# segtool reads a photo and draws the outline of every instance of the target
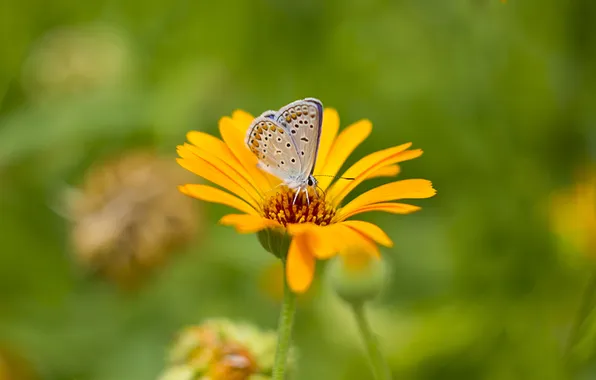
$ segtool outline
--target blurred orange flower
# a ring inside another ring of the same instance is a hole
[[[342,177],[354,178],[349,181],[343,179],[333,180],[353,150],[368,137],[373,127],[369,120],[361,120],[351,125],[338,134],[340,123],[338,113],[333,109],[327,108],[324,112],[322,131],[314,173],[324,174],[318,184],[323,193],[308,200],[302,192],[293,203],[296,191],[280,185],[281,181],[257,168],[257,158],[244,144],[246,132],[254,117],[244,111],[235,111],[231,117],[223,117],[218,124],[223,141],[208,134],[195,131],[188,133],[187,137],[190,142],[178,147],[179,165],[228,191],[205,185],[190,184],[179,187],[183,193],[202,200],[228,205],[243,213],[224,216],[221,220],[221,224],[234,226],[239,233],[252,233],[272,230],[292,237],[287,255],[286,274],[289,285],[294,292],[303,293],[308,289],[313,279],[316,259],[328,259],[348,248],[356,247],[373,256],[379,256],[378,244],[390,247],[393,243],[382,229],[372,223],[347,219],[366,212],[381,211],[397,214],[407,214],[417,211],[420,207],[391,201],[411,198],[428,198],[436,194],[429,180],[414,179],[391,182],[366,192],[344,205],[342,203],[346,196],[365,180],[376,177],[395,176],[400,170],[397,163],[419,157],[422,153],[421,149],[409,150],[411,143],[407,143],[370,154],[358,161],[343,173]]]
[[[35,372],[31,362],[21,355],[10,346],[2,345],[0,348],[0,380],[33,380],[39,378]]]
[[[171,349],[166,369],[158,379],[163,380],[182,380],[199,379],[222,380],[265,380],[271,378],[266,374],[270,374],[276,345],[276,333],[263,331],[250,324],[233,322],[225,319],[212,319],[200,325],[186,327],[180,332]]]
[[[564,241],[572,246],[574,250],[596,259],[596,170],[589,169],[584,171],[578,176],[578,180],[573,187],[556,193],[551,198],[550,206],[551,216],[551,221],[553,229]]]

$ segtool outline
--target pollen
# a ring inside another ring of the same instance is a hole
[[[323,226],[330,224],[336,212],[333,206],[325,201],[325,195],[320,191],[309,189],[308,200],[303,189],[294,202],[294,199],[297,191],[284,187],[264,201],[263,208],[264,216],[285,226],[289,224],[308,223],[312,223]]]

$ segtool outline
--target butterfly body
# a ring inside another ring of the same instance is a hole
[[[308,98],[290,103],[277,111],[266,111],[254,120],[248,129],[245,141],[246,145],[259,160],[258,167],[281,179],[288,188],[296,190],[296,198],[301,191],[305,192],[308,200],[308,188],[316,188],[317,182],[313,175],[321,135],[323,112],[323,105],[319,100],[312,98]]]

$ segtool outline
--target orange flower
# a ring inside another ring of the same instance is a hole
[[[410,150],[411,142],[369,154],[344,171],[343,176],[354,180],[339,179],[333,180],[353,150],[368,137],[372,129],[371,121],[365,120],[358,121],[339,133],[339,116],[334,109],[327,108],[324,112],[322,131],[314,173],[324,175],[319,178],[318,186],[322,192],[308,201],[302,192],[293,204],[295,191],[280,185],[281,181],[257,168],[257,159],[244,144],[246,132],[254,117],[243,111],[235,111],[231,117],[223,117],[218,124],[222,140],[202,132],[192,131],[186,136],[190,142],[178,147],[179,165],[228,191],[205,185],[191,184],[181,186],[180,190],[187,195],[206,201],[228,205],[243,213],[224,216],[219,223],[234,226],[239,233],[253,233],[265,230],[275,230],[289,235],[291,239],[286,260],[286,274],[289,285],[294,292],[303,293],[309,288],[313,278],[316,259],[327,259],[349,248],[357,248],[377,258],[379,254],[377,244],[390,247],[393,243],[382,229],[372,223],[348,219],[359,214],[372,211],[383,211],[396,214],[407,214],[417,211],[420,207],[392,201],[410,198],[428,198],[436,194],[429,180],[414,179],[391,182],[368,191],[342,206],[344,198],[361,183],[369,178],[394,176],[401,171],[397,163],[419,157],[422,153],[420,149]]]
[[[596,171],[593,166],[587,169],[581,170],[578,175],[578,180],[572,188],[557,192],[552,195],[550,209],[552,229],[564,242],[569,244],[574,250],[592,258],[596,258]]]

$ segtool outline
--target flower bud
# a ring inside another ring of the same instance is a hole
[[[381,291],[386,280],[387,274],[386,267],[382,259],[358,251],[346,252],[333,259],[328,270],[328,274],[331,285],[337,294],[345,301],[352,304],[360,304],[375,298]]]
[[[221,380],[268,380],[273,367],[277,338],[275,332],[263,332],[251,325],[236,323],[227,320],[215,319],[198,326],[191,326],[182,331],[171,350],[167,368],[161,376],[159,380],[196,380],[200,379]]]
[[[257,236],[259,241],[263,248],[277,257],[283,260],[287,255],[287,254],[291,240],[291,237],[287,234],[285,230],[279,229],[266,229],[258,232]]]

